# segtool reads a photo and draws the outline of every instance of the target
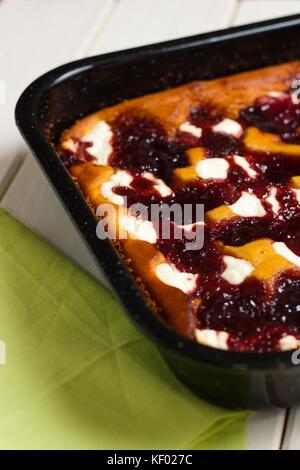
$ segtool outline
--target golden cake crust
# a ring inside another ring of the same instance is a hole
[[[212,114],[217,113],[232,119],[237,119],[241,110],[251,105],[255,100],[271,91],[280,92],[288,89],[293,78],[300,70],[300,60],[208,81],[196,81],[173,89],[135,98],[101,110],[80,120],[62,134],[59,146],[62,150],[70,139],[82,139],[96,123],[102,120],[109,124],[113,122],[120,113],[131,109],[146,112],[159,121],[169,136],[174,136],[181,124],[187,120],[190,109],[196,106],[201,106],[211,109]],[[178,289],[162,282],[155,274],[154,267],[166,260],[154,244],[130,238],[126,240],[119,240],[125,257],[130,259],[135,275],[140,277],[153,298],[162,310],[162,315],[171,326],[184,335],[194,338],[196,321],[193,304],[188,296]],[[255,269],[251,275],[262,281],[268,281],[284,270],[293,268],[292,264],[274,252],[270,241],[265,239],[255,241],[256,245],[246,244],[241,247],[224,246],[224,253],[239,258],[250,260]],[[84,195],[95,209],[99,204],[108,202],[99,189],[102,183],[109,180],[116,170],[111,165],[99,166],[93,163],[77,163],[69,166],[69,170]],[[300,157],[300,145],[283,143],[279,136],[265,132],[250,126],[243,136],[245,146],[251,150],[286,154]],[[199,178],[194,166],[205,154],[205,149],[198,147],[187,151],[188,166],[174,170],[171,186],[177,188]],[[206,212],[206,223],[209,225],[238,218],[226,204]],[[291,180],[291,187],[300,188],[299,178],[296,174]],[[269,263],[263,263],[269,255]]]
[[[182,86],[132,99],[96,112],[80,120],[62,134],[61,143],[71,137],[80,138],[99,120],[110,122],[117,116],[119,112],[129,108],[141,109],[150,113],[161,121],[168,131],[172,133],[186,118],[190,108],[198,104],[208,105],[232,118],[236,118],[240,110],[245,107],[251,105],[255,99],[269,91],[282,91],[288,88],[291,81],[300,68],[300,61],[295,61],[284,64],[272,66],[261,69],[228,76],[208,81],[195,81]]]

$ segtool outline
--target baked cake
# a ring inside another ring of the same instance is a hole
[[[155,313],[160,315],[178,332],[204,345],[222,349],[252,352],[284,351],[300,347],[300,60],[210,81],[197,81],[169,90],[133,99],[99,111],[82,119],[63,133],[57,152],[95,213],[100,204],[111,204],[118,215],[114,222],[116,244],[138,280],[150,294]],[[146,219],[142,213],[131,214],[130,207],[138,202],[149,209],[152,204],[191,206],[192,210],[190,222],[181,226],[169,216],[170,232],[168,238],[161,234],[161,215],[155,221]],[[187,249],[187,233],[193,233],[200,226],[205,240],[201,249]],[[195,206],[204,205],[204,218],[198,220]],[[181,228],[182,237],[174,237],[175,225]]]

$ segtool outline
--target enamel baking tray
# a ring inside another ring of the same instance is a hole
[[[20,98],[16,108],[16,122],[23,136],[73,221],[123,306],[128,315],[142,332],[154,342],[177,377],[196,393],[205,399],[223,406],[234,408],[277,406],[290,406],[300,401],[300,365],[293,365],[291,352],[261,353],[242,353],[219,350],[200,345],[179,335],[151,312],[142,294],[110,241],[98,239],[96,235],[96,219],[83,197],[57,156],[53,145],[62,131],[83,116],[126,99],[176,86],[197,79],[209,79],[300,58],[300,15],[298,15],[153,45],[89,58],[64,65],[42,76],[27,88]]]

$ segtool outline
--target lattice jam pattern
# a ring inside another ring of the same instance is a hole
[[[205,345],[217,348],[253,352],[285,351],[300,347],[300,61],[276,66],[210,81],[197,81],[178,88],[131,100],[100,111],[81,120],[62,134],[58,153],[84,195],[95,210],[100,203],[111,203],[117,209],[116,238],[124,230],[128,237],[119,241],[123,254],[129,259],[134,272],[157,305],[160,315],[179,332]],[[201,223],[194,213],[189,225],[182,226],[182,239],[174,238],[172,229],[167,239],[162,237],[157,223],[129,213],[127,206],[140,202],[150,209],[151,204],[203,204],[205,215],[202,225],[204,233],[204,246],[198,250],[186,250],[186,233]]]

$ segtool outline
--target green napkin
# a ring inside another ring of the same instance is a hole
[[[232,413],[202,401],[186,389],[171,373],[154,346],[138,332],[128,320],[113,295],[6,213],[0,209],[0,340],[6,344],[6,365],[0,365],[0,449],[7,449],[238,449],[245,448],[245,420],[247,413]]]

